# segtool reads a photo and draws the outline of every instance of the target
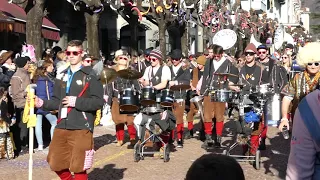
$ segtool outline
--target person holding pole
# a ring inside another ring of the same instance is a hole
[[[59,109],[58,121],[49,148],[49,152],[47,158],[49,164],[52,171],[55,171],[61,180],[67,180],[72,179],[71,171],[75,174],[73,179],[80,180],[87,180],[88,176],[86,170],[90,169],[93,163],[93,133],[95,116],[97,110],[102,108],[104,103],[103,94],[103,89],[102,85],[94,75],[90,75],[92,71],[91,66],[82,66],[82,60],[84,52],[81,40],[73,40],[68,43],[66,54],[71,66],[61,72],[64,74],[62,80],[55,80],[55,84],[52,98],[49,100],[43,100],[35,96],[35,103],[37,108],[41,108],[46,111],[50,111]]]

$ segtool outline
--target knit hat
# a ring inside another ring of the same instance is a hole
[[[163,56],[161,51],[157,49],[153,49],[150,53],[149,57],[150,56],[151,57],[155,57],[160,60],[163,60]]]
[[[18,57],[17,59],[16,57],[15,64],[16,64],[18,68],[22,68],[26,65],[29,60],[30,62],[30,58],[26,57]]]
[[[0,64],[4,64],[8,58],[9,59],[12,55],[13,53],[13,51],[6,51],[4,50],[0,52]]]
[[[196,61],[198,63],[196,64],[205,65],[207,59],[206,58],[203,54],[202,56],[199,56]]]
[[[245,49],[244,52],[245,52],[249,50],[253,51],[253,52],[257,53],[257,49],[253,43],[249,43]]]

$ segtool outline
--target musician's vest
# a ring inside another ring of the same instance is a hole
[[[163,66],[160,66],[157,72],[156,73],[156,74],[153,73],[153,69],[152,66],[149,73],[150,77],[150,81],[152,84],[152,86],[155,86],[161,83],[162,72]]]
[[[219,76],[215,75],[212,74],[215,73],[230,73],[230,71],[232,64],[227,58],[221,65],[218,69],[215,69],[214,65],[213,64],[212,59],[210,63],[209,74],[209,78],[207,82],[208,84],[209,82],[209,86],[211,86],[215,89],[219,89],[220,87],[218,82],[219,80]],[[227,84],[224,85],[226,86],[222,88],[227,88]]]
[[[180,79],[184,77],[180,76],[185,73],[183,72],[187,70],[184,70],[183,70],[181,66],[177,72],[177,74],[174,73],[173,68],[174,67],[170,66],[170,70],[172,79],[172,81],[176,81],[177,79],[177,81],[182,80]],[[177,98],[185,98],[186,92],[184,89],[181,93],[181,95],[179,91],[174,92],[174,96]],[[169,88],[169,86],[166,87]],[[188,70],[190,69],[186,69]]]
[[[253,77],[246,79],[246,65],[244,66],[240,69],[239,77],[239,81],[240,85],[241,83],[245,84],[244,88],[243,89],[244,94],[248,94],[250,91],[250,86],[252,86],[254,87],[261,84],[262,75],[264,68],[264,66],[257,62],[256,61],[255,68],[255,69],[253,73]]]

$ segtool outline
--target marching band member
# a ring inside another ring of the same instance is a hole
[[[320,72],[319,73],[320,67],[320,58],[318,54],[318,50],[320,49],[320,43],[316,42],[312,42],[314,43],[309,43],[298,52],[297,57],[297,62],[300,67],[307,68],[302,72],[296,74],[293,79],[291,79],[289,83],[283,88],[282,93],[284,96],[282,100],[282,117],[281,122],[279,126],[280,131],[282,131],[284,126],[289,127],[289,120],[288,116],[290,103],[292,102],[291,113],[292,119],[298,104],[302,98],[308,94],[316,89],[319,84]]]
[[[151,65],[147,67],[142,78],[139,79],[140,83],[145,87],[146,86],[152,86],[155,90],[159,90],[156,92],[160,93],[160,89],[161,90],[166,88],[168,83],[171,79],[171,72],[169,67],[165,65],[163,65],[163,58],[164,58],[161,51],[157,49],[153,49],[150,53],[148,58],[150,59]],[[170,135],[167,136],[161,135],[162,140],[166,143],[168,143]],[[164,149],[160,149],[161,152]]]
[[[135,144],[136,132],[136,130],[133,123],[134,117],[133,115],[129,114],[126,112],[120,112],[120,106],[118,97],[120,92],[125,89],[128,88],[132,88],[132,87],[136,90],[140,90],[140,87],[138,81],[134,80],[130,80],[121,78],[122,77],[117,77],[115,81],[112,83],[108,85],[108,89],[107,96],[111,98],[105,98],[111,107],[112,120],[113,120],[116,126],[116,134],[117,142],[116,146],[122,146],[124,142],[123,143],[124,137],[124,124],[126,124],[128,129],[128,131],[130,138],[130,144],[131,146]],[[125,50],[118,50],[115,54],[115,59],[114,61],[116,64],[113,68],[117,71],[123,70],[128,68],[130,61]]]
[[[188,68],[183,68],[182,65],[182,54],[181,50],[177,49],[173,50],[171,54],[170,54],[172,66],[170,66],[172,80],[170,81],[169,82],[169,87],[171,87],[175,85],[184,84],[189,85],[191,76]],[[177,147],[182,148],[183,146],[183,142],[184,122],[183,118],[185,107],[185,103],[184,99],[186,98],[186,91],[182,89],[181,93],[181,95],[179,91],[174,92],[174,97],[177,99],[181,99],[184,101],[180,102],[174,102],[173,107],[173,112],[176,118],[176,122],[177,142]]]
[[[260,63],[265,66],[265,69],[268,73],[269,80],[268,82],[273,88],[275,93],[280,93],[281,91],[288,82],[288,78],[286,69],[283,67],[279,61],[275,60],[268,56],[269,51],[266,45],[261,45],[257,47],[258,53],[258,58]],[[259,149],[261,150],[265,150],[266,148],[265,142],[267,135],[267,126],[265,126],[261,135],[261,141]]]
[[[205,65],[206,61],[206,57],[202,55],[203,56],[199,56],[196,61],[197,67],[193,68],[191,74],[191,79],[190,83],[191,89],[190,93],[195,92],[196,94],[196,87],[200,79],[203,75]],[[194,116],[196,113],[196,107],[194,103],[190,102],[189,110],[187,114],[188,128],[188,132],[185,137],[187,139],[193,137],[193,124]]]
[[[221,143],[222,133],[224,125],[225,102],[211,102],[211,98],[209,97],[208,92],[209,88],[219,89],[221,84],[217,75],[214,75],[214,73],[225,73],[238,74],[238,70],[233,66],[231,61],[227,60],[223,55],[223,48],[218,45],[210,45],[208,49],[210,59],[206,61],[203,77],[201,89],[201,94],[204,95],[204,124],[206,140],[202,146],[204,149],[213,144],[212,135],[212,119],[215,118],[216,120],[216,131],[217,137],[215,141],[215,147],[221,147]],[[229,78],[229,81],[233,82],[237,80],[236,76],[235,78]]]
[[[250,92],[250,88],[268,82],[268,75],[266,70],[265,72],[265,67],[258,62],[255,61],[256,53],[257,55],[257,50],[254,44],[250,43],[251,44],[248,44],[244,52],[245,58],[245,65],[240,69],[239,76],[239,81],[243,83],[244,85],[243,90],[242,88],[243,94],[249,94]],[[254,124],[254,128],[251,134],[250,143],[251,146],[250,151],[250,155],[255,155],[258,147],[259,145],[259,137],[262,132],[263,128],[263,121],[261,117],[260,122],[255,122]],[[244,149],[244,154],[247,152],[248,148],[245,144]],[[241,132],[242,128],[238,126],[236,131]],[[231,88],[232,86],[232,82],[231,85],[230,89],[237,88],[239,87],[235,87]],[[235,89],[233,90],[239,91],[239,89]],[[243,121],[239,123],[243,123]]]

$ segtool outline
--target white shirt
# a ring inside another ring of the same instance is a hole
[[[219,68],[223,63],[226,59],[225,57],[222,57],[219,61],[213,60],[213,63],[215,71],[217,71]]]
[[[160,67],[161,66],[157,67],[153,67],[152,69],[152,66],[148,66],[145,71],[143,77],[143,78],[145,81],[149,81],[151,77],[152,70],[153,68],[153,75],[155,75]],[[171,79],[171,72],[169,67],[165,65],[164,67],[163,65],[162,72],[161,81],[166,80],[170,81]]]
[[[176,77],[178,70],[179,72],[180,67],[182,67],[182,64],[180,63],[176,66],[172,65],[172,68],[175,75]]]

